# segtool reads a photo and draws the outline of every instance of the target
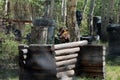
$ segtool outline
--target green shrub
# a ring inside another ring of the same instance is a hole
[[[18,43],[12,40],[5,40],[2,44],[2,52],[1,57],[4,59],[13,59],[17,54],[18,56]]]
[[[0,37],[2,40],[2,45],[1,43],[2,48],[1,46],[2,50],[1,48],[2,52],[0,54],[0,59],[5,59],[3,60],[8,59],[13,60],[14,59],[17,54],[18,56],[18,42],[14,41],[14,35],[12,33],[7,35],[3,34],[5,33],[0,33]]]

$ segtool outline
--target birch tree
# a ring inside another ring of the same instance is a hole
[[[65,8],[67,8],[66,4],[67,0],[62,0],[61,13],[62,18],[62,22],[65,24],[66,23],[66,19],[67,9]]]

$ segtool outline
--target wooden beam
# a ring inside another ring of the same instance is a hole
[[[69,59],[71,60],[59,61],[61,62],[56,62],[56,66],[58,67],[62,66],[66,66],[67,68],[68,65],[75,64],[77,61],[77,59]]]
[[[55,57],[56,61],[61,61],[70,59],[77,58],[78,54],[79,53],[74,53],[76,54],[67,55],[59,56]]]
[[[68,70],[70,71],[58,72],[57,74],[57,78],[61,78],[65,76],[65,75],[69,77],[69,76],[73,76],[75,72],[73,71],[75,70]]]
[[[59,49],[71,48],[81,46],[89,44],[88,43],[88,41],[86,40],[82,40],[84,41],[80,41],[67,43],[58,44],[54,45],[54,46],[56,50]]]
[[[59,72],[70,70],[74,68],[75,68],[75,64],[70,65],[61,67],[59,67],[56,69],[58,73]]]
[[[56,56],[60,55],[71,54],[75,53],[80,51],[80,47],[75,47],[77,48],[72,48],[66,49],[56,50],[55,53]]]

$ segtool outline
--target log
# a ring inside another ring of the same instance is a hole
[[[61,80],[73,80],[73,77],[67,77],[65,76],[60,79]]]
[[[58,72],[57,74],[57,78],[60,78],[65,76],[65,75],[69,77],[69,76],[73,76],[75,72],[73,71],[75,70],[68,70],[70,71]]]
[[[74,68],[75,68],[75,64],[66,66],[62,67],[59,67],[56,69],[58,73],[59,72],[70,70]]]
[[[71,60],[59,61],[61,62],[56,62],[56,66],[58,67],[62,66],[66,66],[66,67],[71,64],[75,64],[77,61],[77,59],[69,59]]]
[[[56,61],[68,60],[69,59],[77,58],[78,54],[79,53],[74,53],[76,54],[67,55],[63,56],[65,55],[61,56],[59,56],[55,57]]]
[[[72,48],[66,49],[56,50],[55,53],[56,56],[61,55],[70,54],[75,53],[80,51],[80,47],[75,47],[77,48]]]
[[[71,48],[81,46],[89,44],[88,43],[88,41],[86,40],[82,40],[84,41],[73,42],[60,44],[54,45],[54,47],[56,50],[59,49]]]

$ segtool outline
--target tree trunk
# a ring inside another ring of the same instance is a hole
[[[54,0],[51,0],[51,4],[50,11],[50,15],[49,13],[50,18],[53,18],[53,15],[55,2]]]
[[[109,19],[109,23],[114,23],[114,1],[116,0],[111,0],[109,1],[108,12],[109,12],[108,15]]]
[[[31,33],[31,44],[46,44],[47,42],[47,28],[41,27],[42,26],[38,27],[34,26],[33,28],[32,26]]]
[[[44,17],[54,18],[53,17],[53,13],[55,1],[53,0],[46,0],[45,3],[45,12]]]
[[[114,15],[115,17],[115,22],[119,24],[120,24],[120,4],[119,6],[120,2],[119,0],[116,2],[116,3],[118,7],[117,6],[116,15]]]
[[[93,31],[94,33],[93,28],[93,16],[95,3],[95,0],[91,0],[90,5],[90,10],[88,16],[88,24],[90,32],[90,35],[94,35]]]
[[[102,18],[101,31],[101,40],[103,41],[107,41],[108,36],[107,33],[107,29],[106,31],[108,24],[109,26],[109,24],[114,22],[113,19],[113,15],[114,11],[113,13],[114,9],[114,0],[109,0],[111,1],[107,0],[102,0],[102,11],[101,9],[102,14]]]
[[[8,15],[10,11],[10,1],[9,0],[5,0],[5,14],[3,15],[8,16],[10,15]]]
[[[78,41],[80,38],[80,30],[77,24],[76,17],[76,12],[77,0],[68,0],[67,5],[67,26],[70,33],[70,38],[71,36],[70,41]]]
[[[66,6],[67,8],[66,4],[67,0],[62,0],[62,8],[61,9],[62,21],[65,25],[66,23],[66,17],[67,11]]]
[[[101,10],[102,14],[101,12],[102,16],[101,14],[102,19],[101,30],[101,35],[100,36],[102,41],[106,41],[107,39],[107,35],[106,28],[109,22],[108,15],[107,16],[108,10],[107,11],[108,5],[108,0],[102,0],[102,6]]]

